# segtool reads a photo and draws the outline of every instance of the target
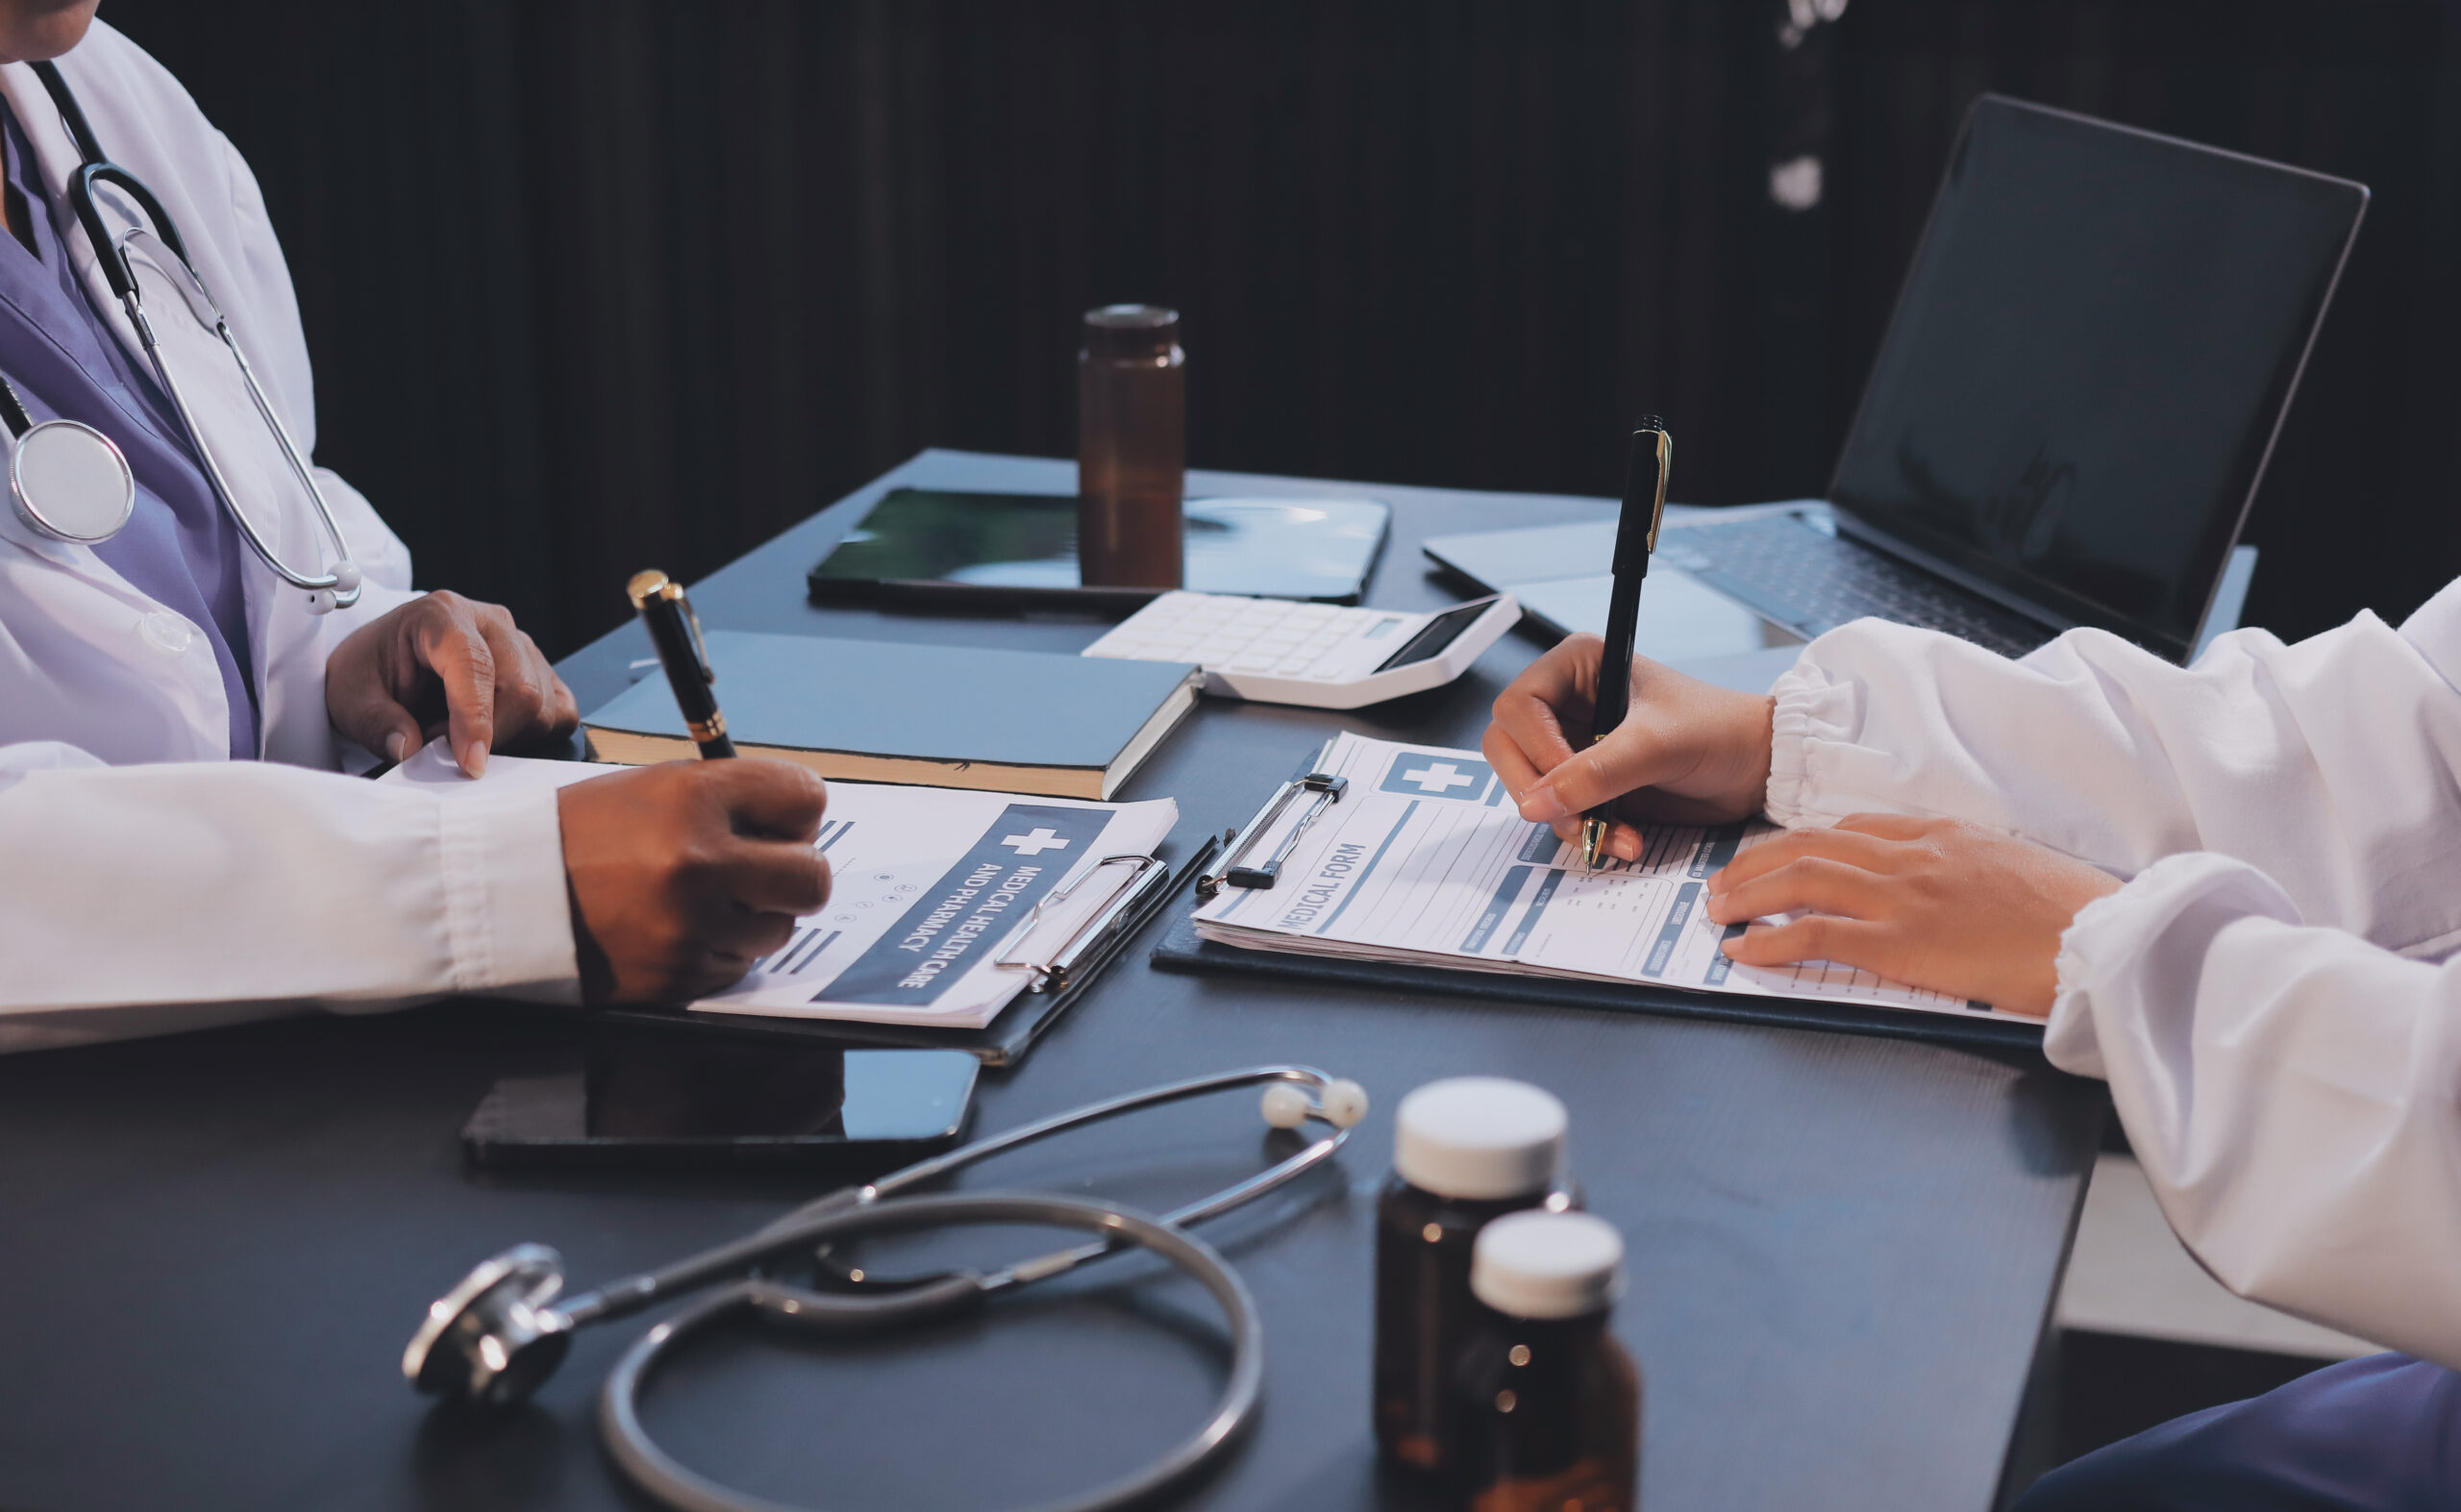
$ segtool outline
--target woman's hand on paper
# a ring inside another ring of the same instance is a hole
[[[2092,866],[2033,844],[1954,821],[1860,813],[1830,829],[1795,830],[1751,847],[1708,880],[1707,917],[1720,925],[1799,914],[1783,924],[1757,924],[1724,946],[1739,963],[1764,967],[1827,959],[1917,986],[2027,1015],[2048,1016],[2056,993],[2056,955],[2065,930],[2084,905],[2119,889],[2120,881]]]
[[[1628,715],[1604,741],[1575,750],[1588,735],[1603,645],[1598,636],[1570,636],[1531,665],[1497,698],[1481,749],[1528,820],[1550,824],[1560,838],[1577,841],[1585,810],[1610,802],[1628,820],[1716,824],[1751,816],[1762,807],[1769,777],[1774,699],[1719,688],[1635,656]],[[1618,823],[1609,831],[1607,854],[1628,860],[1639,857],[1640,836],[1630,823]]]
[[[705,996],[739,979],[756,959],[785,945],[799,917],[821,908],[830,891],[829,862],[813,848],[827,798],[821,778],[788,762],[748,759],[669,762],[584,781],[558,792],[562,842],[584,996],[590,1004],[676,1002]]]
[[[450,733],[450,748],[465,774],[480,776],[489,750],[510,750],[568,737],[579,722],[574,698],[531,637],[517,628],[508,609],[440,590],[411,600],[358,630],[336,646],[327,661],[326,695],[330,721],[340,734],[398,761],[416,751],[439,728]]]

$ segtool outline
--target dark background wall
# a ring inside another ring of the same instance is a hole
[[[2250,617],[2296,636],[2370,607],[2397,617],[2461,568],[2455,282],[2461,254],[2461,6],[2275,0],[108,0],[103,12],[175,70],[255,165],[290,258],[318,369],[322,459],[366,489],[416,551],[423,582],[506,601],[558,655],[619,619],[622,578],[648,562],[700,574],[925,445],[1071,453],[1075,318],[1088,305],[1133,298],[1179,305],[1191,356],[1191,458],[1198,465],[1476,487],[1613,492],[1623,419],[1659,408],[1683,438],[1678,497],[1726,503],[1820,493],[1963,109],[1992,88],[2367,181],[2376,198],[2249,528],[2267,555]],[[1813,161],[1817,204],[1777,204],[1772,169]]]

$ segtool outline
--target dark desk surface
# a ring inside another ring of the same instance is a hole
[[[1366,1419],[1372,1196],[1389,1162],[1391,1103],[1421,1080],[1468,1071],[1512,1074],[1554,1089],[1572,1108],[1574,1159],[1592,1204],[1628,1236],[1630,1286],[1618,1327],[1647,1375],[1645,1504],[1664,1509],[1983,1509],[1991,1502],[2091,1164],[2102,1092],[2040,1067],[1876,1039],[1188,978],[1147,969],[1139,948],[1011,1075],[985,1082],[978,1127],[989,1128],[1169,1077],[1290,1059],[1362,1078],[1380,1103],[1333,1177],[1213,1229],[1261,1300],[1270,1372],[1262,1431],[1189,1506],[1283,1511],[1409,1504],[1376,1478]],[[467,1002],[372,1019],[317,1018],[0,1062],[0,1507],[51,1508],[638,1507],[599,1455],[589,1407],[626,1328],[588,1336],[535,1404],[495,1422],[433,1411],[399,1380],[398,1354],[426,1303],[479,1258],[522,1238],[556,1244],[586,1284],[768,1219],[811,1182],[565,1175],[481,1177],[460,1165],[456,1131],[495,1078],[551,1065],[567,1052],[570,1024],[546,1012]],[[649,1412],[680,1455],[769,1496],[832,1507],[1010,1507],[1106,1479],[1192,1425],[1215,1385],[1213,1318],[1200,1295],[1131,1261],[917,1338],[821,1354],[750,1331],[686,1358]],[[1534,648],[1508,636],[1455,686],[1350,716],[1211,704],[1160,750],[1128,796],[1176,796],[1187,838],[1245,817],[1305,744],[1344,720],[1371,733],[1474,744],[1492,696]],[[1097,626],[906,618],[808,608],[801,574],[844,526],[834,508],[695,587],[710,626],[1075,650]],[[1247,1097],[1019,1158],[985,1180],[1104,1189],[1157,1207],[1254,1165],[1262,1130]],[[1449,597],[1423,578],[1415,542],[1429,533],[1591,516],[1596,501],[1342,487],[1395,502],[1395,536],[1372,593],[1379,605],[1431,607]],[[959,486],[1071,488],[1068,464],[927,453],[886,480]],[[628,626],[564,666],[585,709],[620,687],[642,644]],[[1322,486],[1200,473],[1200,491]]]

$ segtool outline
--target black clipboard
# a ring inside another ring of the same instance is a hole
[[[1542,1004],[1773,1026],[1911,1040],[1967,1049],[2042,1056],[2043,1026],[1976,1012],[1970,1018],[1951,1013],[1689,989],[1653,984],[1336,958],[1225,944],[1199,937],[1191,911],[1179,916],[1148,957],[1155,968],[1192,974],[1221,973],[1464,998],[1503,1004]],[[1327,746],[1304,762],[1246,825],[1226,838],[1222,866],[1202,878],[1199,893],[1208,896],[1223,885],[1271,888],[1300,831],[1341,796],[1341,780],[1316,771]],[[1299,822],[1271,855],[1252,855],[1286,808],[1301,805]]]
[[[823,1040],[857,1048],[958,1049],[972,1053],[988,1069],[1014,1067],[1126,949],[1126,945],[1210,862],[1220,842],[1210,838],[1176,869],[1160,858],[1169,844],[1157,847],[1154,864],[1127,879],[1118,897],[1066,939],[1044,946],[1034,939],[1036,922],[1032,917],[1002,950],[1034,979],[986,1027],[970,1029],[705,1012],[668,1006],[607,1007],[588,1010],[593,1021],[607,1025],[798,1041]],[[1100,865],[1082,881],[1102,874]]]

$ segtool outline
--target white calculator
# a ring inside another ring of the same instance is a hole
[[[1479,599],[1431,614],[1329,606],[1298,601],[1175,591],[1162,594],[1086,648],[1084,656],[1197,664],[1205,670],[1207,693],[1252,701],[1347,709],[1449,683],[1519,620],[1522,609],[1509,593]]]

